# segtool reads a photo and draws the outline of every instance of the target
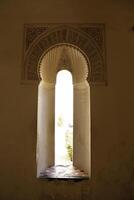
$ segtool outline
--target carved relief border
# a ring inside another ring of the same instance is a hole
[[[107,80],[106,79],[106,73],[105,50],[105,24],[24,24],[24,45],[23,54],[22,79],[23,82],[34,81],[39,81],[38,70],[40,60],[45,51],[46,53],[50,47],[63,43],[73,45],[80,49],[84,54],[88,61],[89,74],[88,79],[89,84],[106,84]]]

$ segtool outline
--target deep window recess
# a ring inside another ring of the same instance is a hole
[[[91,175],[91,155],[90,132],[90,89],[89,85],[87,81],[88,71],[87,61],[81,52],[76,48],[63,44],[49,50],[44,56],[40,65],[40,72],[41,80],[38,89],[38,107],[37,140],[37,178],[64,179],[88,179]],[[61,90],[60,94],[58,93],[59,85]]]

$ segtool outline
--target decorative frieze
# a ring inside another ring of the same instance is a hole
[[[24,54],[22,70],[22,82],[29,81],[38,81],[39,79],[38,73],[40,65],[41,60],[46,53],[47,53],[49,49],[57,45],[64,44],[71,45],[80,50],[86,58],[89,70],[88,77],[88,81],[92,84],[106,84],[106,74],[105,51],[105,26],[102,24],[26,24],[24,27]]]

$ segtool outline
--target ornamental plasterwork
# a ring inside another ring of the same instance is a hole
[[[58,65],[59,69],[62,69],[71,68],[71,62],[67,53],[67,51],[65,47],[64,47],[61,54]]]
[[[87,61],[81,52],[77,49],[71,46],[69,46],[65,44],[61,44],[50,49],[43,57],[40,62],[39,69],[40,69],[39,73],[39,77],[46,83],[51,83],[55,84],[56,82],[56,78],[58,71],[65,69],[71,72],[72,73],[73,83],[76,84],[80,83],[87,80],[88,74],[88,68]]]
[[[79,49],[83,54],[87,60],[89,69],[88,70],[88,80],[90,84],[106,84],[107,80],[106,79],[106,73],[105,50],[105,28],[104,24],[26,24],[24,27],[24,49],[23,54],[22,79],[23,82],[34,81],[39,81],[38,71],[40,61],[43,56],[51,48],[62,43],[68,44],[73,46]]]

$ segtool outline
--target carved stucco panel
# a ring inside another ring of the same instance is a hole
[[[90,84],[106,84],[107,80],[106,79],[106,73],[105,50],[105,26],[102,24],[63,24],[65,25],[59,24],[26,24],[24,30],[24,54],[22,72],[22,82],[29,81],[38,81],[39,79],[38,73],[40,60],[47,51],[51,48],[62,43],[73,45],[77,48],[79,48],[85,56],[89,64],[88,67],[89,75],[87,79]]]

